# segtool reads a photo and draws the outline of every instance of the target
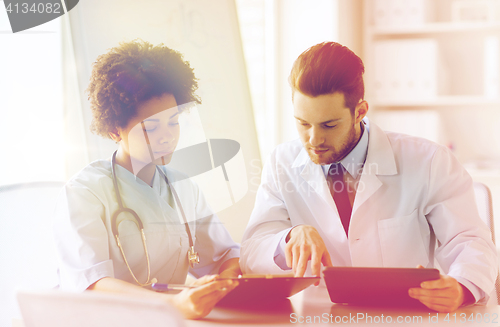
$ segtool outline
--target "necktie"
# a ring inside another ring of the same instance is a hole
[[[338,210],[341,221],[347,237],[348,232],[352,209],[349,199],[348,190],[348,185],[344,180],[344,176],[345,170],[341,163],[333,163],[329,169],[328,175],[328,179],[327,179],[330,191]]]

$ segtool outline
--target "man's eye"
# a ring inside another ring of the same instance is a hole
[[[336,127],[336,125],[325,125],[325,128],[330,128],[328,129]]]
[[[169,125],[174,126],[179,125],[179,122],[177,121],[173,121],[175,122],[170,122]]]

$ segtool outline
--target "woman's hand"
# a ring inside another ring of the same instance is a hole
[[[215,305],[221,299],[238,285],[238,281],[228,280],[216,280],[217,275],[213,275],[211,276],[205,276],[197,280],[193,284],[194,288],[184,290],[173,297],[172,302],[175,307],[180,310],[183,315],[188,319],[198,319],[207,315]]]
[[[232,278],[238,278],[238,276],[242,274],[239,264],[239,258],[231,258],[223,263],[220,268],[219,271],[219,279]]]

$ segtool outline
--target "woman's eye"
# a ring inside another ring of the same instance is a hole
[[[175,122],[170,122],[169,125],[174,126],[179,125],[179,122],[177,121],[173,121]]]
[[[330,128],[328,129],[336,127],[336,125],[325,125],[325,128]]]
[[[143,130],[146,132],[154,132],[152,131],[156,130],[156,126],[154,127],[143,126]]]

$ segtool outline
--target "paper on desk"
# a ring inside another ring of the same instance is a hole
[[[89,291],[81,293],[71,293],[59,291],[47,291],[45,292],[18,292],[17,296],[25,327],[65,327],[69,326],[76,327],[107,327],[111,326],[130,327],[144,326],[153,327],[180,327],[184,326],[184,321],[179,312],[173,307],[164,302],[149,299]]]

